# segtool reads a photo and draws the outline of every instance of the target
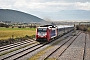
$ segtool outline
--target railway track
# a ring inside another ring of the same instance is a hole
[[[49,50],[47,50],[49,51],[38,59],[39,60],[47,60],[47,59],[52,57],[52,55],[54,59],[54,57],[57,58],[55,56],[57,55],[58,57],[64,53],[64,52],[74,41],[81,33],[77,33],[77,36],[73,36],[69,37],[61,42],[62,43],[57,44],[56,46]],[[57,53],[58,54],[57,50],[58,52],[60,48],[61,50],[58,56]],[[63,47],[64,46],[66,47]],[[64,49],[61,49],[62,48]],[[52,59],[51,58],[51,60],[52,60]]]
[[[31,43],[35,43],[35,41],[31,40],[26,40],[21,42],[20,42],[8,45],[1,47],[0,48],[0,54],[7,51],[17,48],[21,47],[22,46],[27,45]]]
[[[3,49],[4,49],[12,46],[21,44],[29,42],[33,42],[32,41],[30,38],[29,40],[27,40],[19,42],[12,44],[0,47],[0,52],[2,48]]]
[[[86,54],[87,56],[86,51],[87,50],[90,48],[86,48],[86,45],[90,45],[86,42],[89,38],[87,38],[88,36],[88,34],[82,33],[73,43],[62,55],[57,59],[62,60],[66,60],[64,59],[70,60],[68,59],[75,60],[79,60],[77,59],[82,60],[88,60],[90,59],[86,59]],[[89,54],[89,51],[88,52]],[[89,56],[89,55],[88,54],[88,56]],[[63,59],[63,57],[64,57],[64,58]]]
[[[85,34],[85,38],[84,49],[83,56],[83,60],[85,60],[86,48],[86,40],[87,34]]]
[[[56,42],[56,40],[54,41],[53,39],[52,41],[44,43],[45,44],[36,43],[38,44],[33,44],[24,48],[17,50],[13,52],[7,54],[0,57],[1,60],[11,60],[9,59],[14,60],[19,60],[21,58],[30,54],[31,56],[35,54],[34,52],[37,51],[35,52],[39,51],[48,46],[48,43],[50,45],[54,43],[55,42]],[[68,35],[68,34],[67,33],[67,35]],[[58,38],[58,40],[59,40],[59,39]]]

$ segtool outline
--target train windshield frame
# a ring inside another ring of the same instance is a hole
[[[47,28],[38,28],[37,31],[40,32],[47,32]]]

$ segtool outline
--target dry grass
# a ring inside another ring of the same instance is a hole
[[[58,60],[55,58],[49,58],[46,60]]]
[[[35,35],[35,29],[25,28],[22,29],[18,28],[13,29],[9,28],[0,28],[0,40],[5,39],[12,38],[13,37],[14,38],[19,37],[23,37],[27,35],[29,36],[34,35]]]
[[[89,33],[90,31],[90,26],[88,29]]]

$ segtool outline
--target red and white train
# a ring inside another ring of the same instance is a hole
[[[37,27],[36,32],[36,40],[40,42],[47,41],[49,41],[53,38],[57,38],[55,37],[61,36],[66,33],[70,32],[70,31],[74,30],[74,26],[61,26],[49,25],[45,25],[43,26]]]

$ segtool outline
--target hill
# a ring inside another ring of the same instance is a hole
[[[27,22],[25,23],[30,22],[44,22],[44,20],[38,17],[34,16],[30,14],[29,14],[19,11],[6,9],[0,9],[0,21],[6,21],[19,22]]]

